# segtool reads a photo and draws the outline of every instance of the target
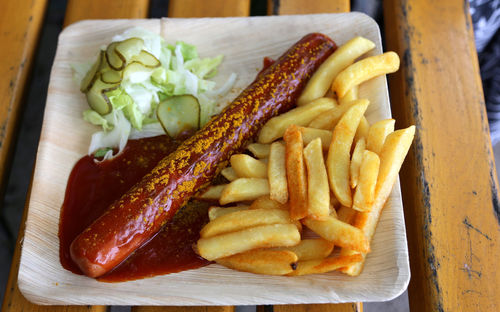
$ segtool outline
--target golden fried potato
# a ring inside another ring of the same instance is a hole
[[[307,181],[306,170],[303,158],[303,142],[301,133],[297,126],[292,125],[285,131],[284,139],[286,146],[286,164],[287,180],[289,192],[289,199],[290,215],[293,220],[298,220],[303,218],[308,215],[307,196]]]
[[[270,191],[269,197],[274,200],[284,205],[288,200],[288,186],[286,174],[286,158],[285,154],[286,152],[284,143],[279,142],[275,142],[271,144],[268,163],[267,172],[269,181]]]
[[[336,106],[335,100],[330,98],[320,98],[311,103],[306,106],[295,108],[278,116],[271,118],[262,128],[257,139],[259,143],[270,143],[277,139],[281,138],[284,134],[286,129],[291,125],[304,126],[310,123],[316,116]]]
[[[237,232],[232,232],[207,238],[202,238],[198,240],[196,249],[199,255],[208,260],[211,261],[255,249],[273,247],[285,247],[297,245],[300,241],[300,234],[297,228],[294,224],[275,224],[271,225],[265,225],[248,228]]]
[[[286,250],[258,249],[256,250],[252,250],[216,260],[216,262],[229,268],[241,271],[259,274],[272,275],[285,275],[292,272],[295,265],[296,267],[297,257],[293,252]]]
[[[235,180],[230,183],[223,189],[219,199],[220,204],[224,205],[235,202],[251,200],[257,199],[258,197],[269,194],[269,184],[267,179],[251,178],[240,178]]]
[[[351,189],[349,184],[350,158],[350,152],[356,130],[361,119],[369,104],[368,100],[355,100],[358,102],[345,113],[336,126],[334,130],[331,144],[329,150],[327,160],[327,168],[330,186],[336,197],[342,205],[350,207],[352,203]]]

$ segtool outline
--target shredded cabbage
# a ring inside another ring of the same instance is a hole
[[[219,113],[221,108],[216,105],[215,97],[227,93],[233,86],[237,76],[233,73],[220,89],[215,90],[215,82],[208,80],[217,74],[217,68],[223,60],[222,55],[211,58],[200,58],[194,45],[179,41],[175,45],[167,44],[162,37],[145,29],[136,27],[130,29],[119,35],[113,36],[112,41],[121,41],[134,37],[140,37],[144,42],[143,49],[152,54],[161,62],[161,66],[155,69],[146,69],[134,71],[126,71],[120,86],[116,89],[106,94],[111,102],[112,110],[109,114],[102,116],[91,108],[83,113],[84,120],[103,129],[93,134],[89,148],[89,154],[104,155],[104,159],[112,158],[121,152],[125,146],[128,139],[133,139],[149,137],[166,134],[156,116],[156,108],[161,101],[175,95],[191,94],[197,98],[200,104],[200,123],[202,127],[215,114]],[[75,80],[79,83],[93,64],[90,63],[72,65]],[[118,153],[113,154],[113,148],[118,148]]]

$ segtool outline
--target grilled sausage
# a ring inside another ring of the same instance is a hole
[[[171,154],[159,162],[155,168],[118,200],[110,206],[108,210],[78,236],[72,243],[70,249],[71,257],[87,276],[98,277],[108,272],[156,234],[167,221],[171,219],[178,209],[183,206],[196,191],[210,182],[226,164],[232,154],[243,149],[246,141],[255,136],[264,123],[274,116],[292,108],[310,76],[335,49],[336,45],[331,39],[322,34],[314,33],[305,36],[256,78],[230,105]]]

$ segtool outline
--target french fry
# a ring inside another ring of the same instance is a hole
[[[340,207],[341,205],[337,198],[332,194],[330,196],[330,204],[335,208]]]
[[[260,196],[260,197],[253,201],[249,208],[250,209],[279,209],[287,211],[289,211],[289,209],[288,204],[282,204],[278,202],[271,199],[270,199],[269,195],[263,195],[265,196]],[[301,231],[302,233],[302,224],[297,220],[292,222],[292,223],[296,225],[300,233]]]
[[[362,37],[355,37],[338,48],[330,57],[326,59],[313,75],[307,84],[297,102],[299,106],[307,104],[316,99],[325,95],[329,87],[337,75],[345,68],[351,64],[355,59],[374,48],[375,44],[369,40]]]
[[[303,220],[304,225],[323,238],[334,243],[337,246],[367,253],[369,250],[369,242],[361,230],[349,224],[343,222],[329,215],[325,220],[316,220],[308,217]]]
[[[269,194],[270,199],[274,200],[284,205],[288,200],[288,186],[286,174],[285,151],[285,145],[280,142],[275,142],[271,144],[267,169],[267,174],[269,179],[270,195]]]
[[[300,126],[304,126],[310,123],[318,115],[336,106],[335,100],[331,98],[320,98],[307,105],[307,107],[298,107],[280,115],[272,118],[263,126],[259,134],[258,139],[258,143],[270,143],[284,135],[286,129],[292,124]]]
[[[332,132],[327,130],[313,128],[305,127],[298,127],[302,134],[303,140],[303,141],[305,145],[309,144],[312,141],[317,138],[321,138],[321,144],[323,150],[328,150],[332,137]]]
[[[399,171],[413,140],[415,132],[415,126],[411,126],[405,129],[398,130],[388,135],[380,153],[380,166],[375,193],[375,198],[374,203],[370,212],[358,212],[354,221],[354,225],[361,230],[369,241],[371,241],[382,210],[392,190],[394,184],[397,179]],[[362,254],[363,261],[341,269],[341,271],[349,275],[354,276],[359,275],[363,267],[364,261],[366,254]],[[342,249],[341,254],[348,254],[353,252],[350,250]]]
[[[219,201],[221,205],[225,205],[230,203],[242,201],[253,200],[261,196],[269,194],[269,185],[267,179],[249,178],[240,178],[235,180],[228,184],[223,190],[220,196]]]
[[[327,160],[327,168],[330,186],[336,197],[342,205],[350,207],[352,203],[351,189],[349,184],[350,154],[351,147],[355,133],[361,118],[366,110],[369,104],[368,100],[355,100],[358,102],[345,113],[336,126],[334,130],[331,144],[329,150]]]
[[[244,154],[236,154],[231,156],[230,160],[231,166],[235,172],[238,177],[247,178],[267,178],[267,165],[261,161],[254,158],[248,155]]]
[[[290,214],[291,220],[298,220],[303,218],[308,215],[307,196],[307,185],[306,170],[303,159],[303,142],[301,133],[297,126],[291,125],[286,131],[284,135],[284,139],[286,146],[286,167],[287,179],[290,201],[289,199]]]
[[[387,136],[394,131],[395,119],[385,119],[387,120],[382,120],[375,123],[370,127],[367,136],[366,148],[369,150],[379,154],[381,150]]]
[[[229,268],[241,271],[259,274],[272,275],[285,275],[292,272],[294,267],[296,266],[297,256],[293,252],[286,250],[258,249],[260,250],[253,250],[216,260],[216,262]]]
[[[209,186],[200,194],[195,197],[196,199],[205,200],[219,200],[224,189],[228,184],[224,184],[220,185],[213,185]]]
[[[297,228],[294,224],[275,224],[271,225],[266,225],[249,228],[236,232],[228,233],[212,237],[199,239],[196,248],[200,256],[210,261],[226,257],[253,249],[262,248],[288,246],[292,246],[297,245],[300,241],[300,234]]]
[[[262,158],[266,158],[269,156],[270,148],[270,144],[251,143],[251,144],[248,145],[247,148],[254,156],[260,159]]]
[[[326,218],[330,213],[330,192],[327,174],[323,158],[323,155],[320,138],[316,138],[307,145],[303,152],[307,170],[308,201],[307,205],[308,209],[308,216],[320,220]]]
[[[286,203],[282,204],[270,198],[270,195],[263,195],[265,196],[261,196],[253,201],[250,206],[250,209],[277,209],[288,210],[288,206]]]
[[[353,200],[353,209],[359,211],[370,211],[373,204],[375,193],[375,188],[377,180],[379,170],[380,160],[377,154],[371,151],[365,150],[363,156],[363,160],[360,169],[359,183],[356,188],[355,193]]]
[[[346,102],[331,109],[319,115],[311,121],[308,125],[308,127],[327,130],[333,130],[340,119],[345,113],[349,109],[356,104],[361,100],[354,100],[349,102]]]
[[[332,271],[337,270],[344,267],[349,265],[353,265],[360,262],[364,258],[359,254],[353,254],[355,255],[341,256],[330,258],[318,259],[302,261],[298,262],[295,270],[288,274],[290,276],[298,276],[310,274],[317,274],[324,273]]]
[[[356,142],[362,138],[367,138],[370,126],[370,125],[365,116],[364,115],[361,119],[355,134],[354,141]]]
[[[277,224],[285,224],[290,223],[290,219],[289,212],[281,209],[246,209],[244,210],[236,211],[219,217],[208,223],[201,229],[200,234],[201,238],[206,238],[231,232],[239,231],[248,228],[262,225]]]
[[[329,215],[335,218],[338,218],[336,209],[334,207],[332,204],[330,204],[329,209]]]
[[[228,207],[221,207],[213,206],[208,209],[208,214],[210,222],[211,221],[221,216],[234,212],[249,209],[249,206],[245,205],[238,205],[240,206]]]
[[[338,98],[342,98],[352,87],[378,76],[395,72],[399,69],[400,61],[398,55],[393,52],[386,52],[386,53],[379,55],[368,57],[354,63],[343,70],[337,75],[332,85],[332,91],[334,91]]]
[[[313,239],[305,239],[301,240],[299,244],[295,246],[283,248],[280,248],[280,250],[288,250],[292,252],[297,255],[299,261],[309,260],[316,259],[324,258],[330,255],[335,245],[331,242],[321,238],[315,238]]]
[[[229,167],[227,167],[221,170],[222,177],[223,175],[227,180],[231,182],[232,181],[236,180],[238,177],[236,173],[233,168]]]
[[[357,186],[360,172],[360,168],[362,161],[363,157],[363,153],[365,149],[366,141],[364,138],[362,138],[356,142],[352,155],[351,159],[350,168],[350,184],[351,188],[355,188]]]
[[[338,220],[348,224],[352,224],[356,215],[357,211],[349,207],[343,206],[341,206],[337,211],[337,218]]]
[[[344,96],[338,100],[339,102],[339,104],[341,104],[352,101],[358,99],[358,95],[359,87],[357,84],[356,86],[352,87]]]

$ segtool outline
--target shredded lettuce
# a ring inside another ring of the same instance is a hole
[[[101,126],[105,131],[111,130],[113,127],[108,121],[107,119],[106,119],[98,113],[91,109],[89,109],[83,112],[83,118],[84,120],[97,126]]]
[[[89,153],[102,156],[106,159],[114,157],[113,148],[118,148],[118,153],[122,151],[128,139],[149,137],[166,134],[156,116],[156,108],[160,102],[172,96],[188,94],[197,97],[200,104],[200,124],[204,125],[213,115],[218,113],[221,109],[214,98],[228,92],[234,84],[236,76],[233,72],[222,88],[215,90],[216,84],[209,79],[217,74],[217,68],[223,60],[222,54],[212,58],[200,58],[196,46],[178,40],[174,45],[168,43],[160,36],[145,29],[136,27],[130,29],[119,35],[113,37],[112,41],[121,41],[135,37],[141,38],[144,43],[142,48],[157,58],[162,65],[154,69],[145,68],[134,70],[126,70],[119,87],[106,93],[113,109],[109,114],[103,116],[91,109],[84,111],[83,116],[84,120],[102,128],[92,136]],[[93,64],[90,63],[73,64],[74,78],[79,83]],[[127,52],[138,53],[137,51]]]

